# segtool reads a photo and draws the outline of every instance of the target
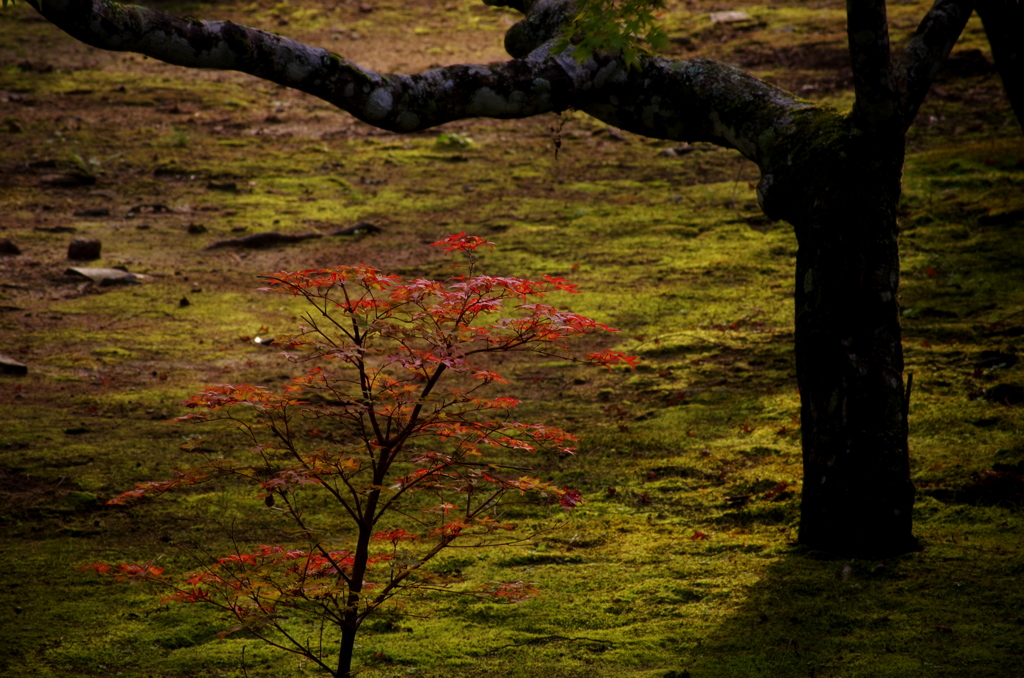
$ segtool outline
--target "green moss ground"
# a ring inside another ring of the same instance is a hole
[[[945,76],[932,93],[911,136],[901,207],[905,352],[915,383],[910,414],[913,475],[919,488],[914,525],[924,550],[884,562],[823,559],[794,545],[801,477],[790,280],[797,245],[788,226],[761,217],[753,194],[756,169],[733,153],[705,146],[679,158],[658,154],[670,144],[615,134],[581,113],[521,122],[464,122],[409,137],[379,134],[311,99],[231,74],[191,74],[135,57],[99,54],[70,43],[19,7],[0,13],[1,236],[15,239],[25,252],[0,263],[0,351],[30,365],[28,377],[0,376],[0,674],[14,676],[315,676],[313,669],[244,637],[216,637],[228,624],[203,609],[161,603],[159,592],[107,583],[76,569],[91,562],[157,559],[168,570],[187,571],[191,561],[178,545],[223,554],[233,538],[253,543],[276,539],[279,531],[262,503],[229,486],[197,487],[126,510],[102,506],[110,496],[190,462],[178,446],[200,432],[225,453],[239,445],[230,432],[169,423],[182,399],[205,382],[279,383],[296,369],[251,340],[291,329],[299,308],[253,291],[265,272],[363,261],[411,276],[443,276],[445,261],[425,243],[463,229],[499,243],[480,263],[487,272],[522,276],[563,275],[580,284],[585,294],[552,299],[621,329],[612,345],[644,358],[636,373],[510,362],[522,420],[560,425],[583,436],[575,459],[535,459],[541,474],[582,490],[588,502],[571,515],[523,512],[521,533],[538,532],[527,545],[485,551],[453,550],[438,565],[472,585],[494,580],[536,582],[542,596],[513,607],[452,595],[411,600],[403,615],[369,624],[356,648],[366,675],[452,677],[1004,677],[1019,674],[1024,643],[1024,525],[1019,476],[1024,457],[1024,406],[987,401],[983,392],[1001,383],[1024,385],[1024,365],[988,360],[1024,349],[1024,242],[1019,214],[1024,193],[1024,144],[991,71]],[[431,63],[497,59],[509,15],[472,3],[379,3],[373,12],[317,3],[180,8],[180,12],[231,17],[323,44],[382,67],[414,71]],[[752,26],[711,26],[706,2],[668,7],[674,54],[727,58],[816,100],[843,107],[851,100],[841,67],[832,67],[843,33],[841,3],[742,7],[757,19]],[[100,288],[64,277],[66,243],[76,235],[103,239],[101,266],[122,265],[152,278],[142,286]],[[324,237],[270,250],[202,249],[214,241],[267,230]],[[96,185],[70,189],[43,185],[44,175],[78,168],[73,151],[95,172]],[[906,40],[925,5],[915,2],[890,6],[895,45]],[[329,233],[365,218],[383,227],[380,235],[335,238]],[[973,19],[958,50],[985,49],[980,25]],[[154,203],[172,211],[125,216],[136,206]],[[472,137],[469,147],[443,143],[442,132]],[[109,216],[74,217],[75,211],[108,207]],[[551,130],[560,126],[561,150],[555,158]]]

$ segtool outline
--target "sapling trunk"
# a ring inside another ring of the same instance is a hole
[[[368,494],[359,526],[353,565],[349,580],[347,599],[339,651],[338,674],[339,678],[350,678],[355,638],[361,623],[359,608],[369,557],[369,546],[375,525],[374,519],[379,501],[380,491],[373,488]],[[387,470],[391,450],[382,449],[374,479],[378,486]]]

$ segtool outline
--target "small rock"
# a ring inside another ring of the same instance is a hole
[[[933,307],[923,307],[918,313],[918,317],[925,318],[957,318],[960,316],[955,312]]]
[[[74,212],[74,217],[106,217],[110,215],[110,208],[92,208],[90,209],[85,209]]]
[[[182,308],[187,307],[191,305],[191,303],[187,297],[182,297],[179,302],[179,307]]]
[[[51,64],[43,62],[34,62],[27,60],[23,60],[17,64],[17,68],[23,72],[44,73],[49,73],[54,70],[54,66]]]
[[[678,146],[664,149],[659,152],[657,156],[670,157],[679,157],[690,153],[696,150],[694,147],[685,143]]]
[[[75,238],[71,242],[68,248],[67,258],[71,260],[89,261],[99,259],[101,255],[101,241],[97,239],[81,238]]]
[[[35,231],[53,233],[74,233],[78,231],[75,227],[60,226],[49,227],[37,226],[32,229]]]
[[[0,239],[0,255],[9,255],[14,256],[19,255],[23,252],[18,245],[11,239]]]
[[[719,12],[713,12],[708,15],[712,23],[738,23],[752,20],[752,16],[745,12],[741,11],[723,11]]]
[[[294,235],[275,232],[262,232],[247,236],[231,239],[217,241],[207,246],[206,250],[216,249],[226,247],[236,247],[252,249],[260,249],[296,243],[304,240],[323,237],[321,233],[310,233]]]
[[[0,354],[0,373],[21,376],[27,375],[28,369],[26,365],[5,355]]]
[[[51,174],[45,175],[40,178],[40,183],[46,186],[69,188],[91,185],[96,184],[96,178],[93,176],[74,173],[64,173],[60,174]]]
[[[23,129],[21,125],[18,121],[12,119],[8,119],[5,123],[6,131],[12,134],[19,134],[23,133]]]
[[[334,236],[362,235],[369,234],[381,233],[382,229],[375,224],[369,221],[360,221],[352,225],[335,231],[329,235]]]
[[[83,277],[101,286],[108,286],[124,284],[134,284],[142,282],[150,278],[144,275],[131,273],[124,270],[113,268],[94,268],[72,267],[65,270],[65,275]]]
[[[208,229],[204,225],[200,224],[192,223],[187,228],[187,233],[191,235],[198,235],[207,233]]]
[[[148,215],[169,214],[173,212],[168,206],[161,204],[141,204],[133,207],[125,213],[125,218],[133,218],[139,215]]]
[[[373,11],[374,7],[367,3],[361,3],[359,6],[359,11],[362,13],[369,13]]]

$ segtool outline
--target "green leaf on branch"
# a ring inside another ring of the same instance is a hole
[[[576,60],[582,61],[599,52],[618,53],[629,68],[637,65],[640,56],[664,47],[668,44],[667,36],[658,23],[661,4],[660,0],[580,0],[577,4],[578,14],[568,26],[562,38],[556,45],[555,52],[563,52],[572,46]]]

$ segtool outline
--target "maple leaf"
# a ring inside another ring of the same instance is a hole
[[[371,538],[375,540],[390,541],[397,546],[398,541],[405,540],[413,541],[418,538],[419,535],[408,533],[404,529],[399,528],[389,531],[383,531],[376,534]]]
[[[635,356],[631,356],[619,351],[613,351],[609,350],[601,352],[587,354],[586,358],[588,363],[595,365],[606,367],[610,370],[613,365],[620,364],[625,364],[635,370],[640,357]]]
[[[464,231],[459,233],[449,236],[437,242],[431,243],[432,246],[436,246],[443,247],[447,253],[454,251],[465,251],[470,252],[481,246],[494,247],[494,243],[489,242],[477,236],[466,236]]]
[[[560,501],[562,507],[567,510],[571,510],[583,502],[583,500],[578,490],[569,490],[563,488],[563,492]]]

